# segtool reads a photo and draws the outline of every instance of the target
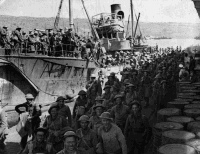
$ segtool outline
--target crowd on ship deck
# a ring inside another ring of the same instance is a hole
[[[149,121],[151,117],[160,109],[166,106],[167,102],[176,97],[176,82],[181,81],[199,82],[200,78],[195,71],[195,62],[193,56],[190,56],[179,48],[175,49],[170,48],[161,50],[151,51],[147,50],[136,56],[135,61],[131,65],[127,65],[120,73],[122,77],[118,79],[116,73],[112,72],[107,76],[108,80],[104,83],[103,76],[103,72],[99,72],[98,77],[92,74],[86,86],[86,90],[79,91],[72,113],[69,108],[65,103],[70,97],[59,96],[56,101],[50,107],[48,111],[49,114],[42,122],[40,118],[41,114],[41,105],[34,103],[34,97],[31,93],[26,95],[26,102],[15,107],[16,112],[20,115],[20,119],[16,129],[21,137],[20,147],[22,148],[18,154],[34,154],[38,153],[49,154],[144,154],[145,147],[151,141],[152,131]],[[1,147],[3,147],[7,128],[5,112],[1,108],[0,113],[0,137]],[[151,105],[155,106],[150,117],[146,117],[143,113],[143,109],[147,108]],[[129,53],[124,53],[130,59],[135,54]]]
[[[132,64],[136,63],[136,56],[130,51],[116,51],[107,53],[101,41],[97,41],[91,36],[87,36],[87,37],[79,35],[72,30],[74,29],[70,28],[60,29],[56,31],[52,29],[42,30],[37,29],[31,30],[27,33],[24,30],[23,32],[21,27],[17,27],[16,29],[12,31],[7,27],[3,25],[2,29],[0,26],[0,47],[5,48],[5,55],[21,55],[26,54],[38,56],[44,56],[67,57],[71,57],[81,59],[93,60],[103,67],[117,65],[121,65],[127,63]],[[149,52],[155,51],[155,49],[148,48]],[[130,40],[132,38],[126,38]]]

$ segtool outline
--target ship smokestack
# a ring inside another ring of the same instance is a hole
[[[111,7],[111,13],[114,14],[120,15],[122,18],[123,20],[124,18],[124,13],[121,9],[121,5],[119,4],[112,4]]]

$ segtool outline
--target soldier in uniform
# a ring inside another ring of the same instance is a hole
[[[34,35],[34,34],[35,33],[31,32],[28,37],[28,52],[35,52],[36,51],[35,46],[36,41]]]
[[[149,105],[149,98],[151,95],[151,79],[148,74],[148,72],[149,71],[145,70],[144,75],[142,78],[141,82],[144,94],[145,106],[146,107],[150,106]]]
[[[56,153],[51,144],[46,142],[45,139],[47,131],[46,129],[42,128],[37,128],[35,131],[35,139],[33,141],[29,141],[26,146],[23,152],[21,153],[24,154],[36,154],[40,153],[45,154],[56,154]]]
[[[87,113],[88,108],[87,110],[87,94],[84,90],[80,90],[82,91],[79,91],[78,95],[79,95],[75,102],[75,104],[73,110],[73,119],[74,119],[79,111],[79,107],[81,106],[85,107]]]
[[[100,117],[103,112],[105,109],[105,108],[101,103],[97,103],[93,108],[94,112],[95,111],[93,115],[90,117],[89,122],[90,120],[89,127],[95,131],[96,134],[97,132],[99,127],[102,126],[102,125]]]
[[[135,100],[138,100],[138,95],[136,91],[136,87],[132,84],[130,84],[126,87],[125,100],[125,104],[129,106],[131,103],[132,102]]]
[[[14,43],[14,49],[16,53],[19,53],[20,51],[22,41],[23,43],[21,32],[21,27],[17,27],[16,29],[12,34],[12,38],[11,38]]]
[[[104,154],[111,154],[109,153],[116,154],[127,154],[127,147],[126,143],[125,138],[120,128],[116,125],[112,123],[112,121],[111,114],[108,112],[103,112],[100,117],[103,125],[98,129],[98,137],[100,141],[100,144],[102,147],[103,153]]]
[[[86,115],[82,115],[79,119],[80,124],[81,128],[79,128],[76,132],[76,133],[79,138],[78,144],[78,148],[82,148],[83,149],[89,154],[95,154],[96,148],[97,143],[98,143],[97,139],[97,135],[96,134],[93,130],[88,127],[89,123],[89,117]]]
[[[142,107],[141,106],[139,103],[136,102],[131,105],[131,113],[128,117],[126,121],[125,129],[124,130],[124,134],[127,142],[128,150],[128,154],[144,154],[145,145],[149,142],[151,131],[148,120],[145,116],[141,114]]]
[[[2,30],[0,36],[1,34],[1,44],[2,42],[4,49],[5,47],[5,53],[6,55],[10,55],[11,51],[11,49],[12,43],[11,45],[10,40],[8,32],[8,27],[4,26]]]
[[[101,96],[102,92],[102,90],[101,83],[96,80],[96,77],[93,73],[90,78],[91,78],[91,79],[86,86],[87,92],[88,104],[88,108],[92,107],[94,102],[95,102],[95,100],[97,96]]]
[[[28,132],[26,135],[22,136],[20,144],[21,148],[21,152],[22,152],[26,145],[28,137],[29,134],[30,136],[32,132],[33,137],[34,135],[34,131],[39,127],[40,123],[40,117],[39,117],[41,114],[41,106],[39,104],[35,104],[34,102],[34,98],[32,94],[27,94],[26,97],[26,102],[22,104],[17,105],[15,108],[15,109],[17,113],[22,114],[22,117],[23,116],[28,116],[27,119],[25,126],[29,124],[30,124],[31,128],[32,129],[28,128],[27,128],[31,133],[28,134]],[[23,114],[22,113],[26,112],[29,114]],[[22,120],[21,118],[20,120]]]
[[[59,96],[56,101],[59,109],[58,110],[58,115],[61,116],[62,116],[67,119],[69,127],[70,126],[71,128],[72,123],[72,119],[71,112],[69,106],[65,105],[64,102],[66,99],[64,97],[60,96]]]
[[[112,117],[114,120],[114,121],[123,132],[125,125],[126,122],[125,122],[128,116],[129,112],[129,107],[123,104],[123,96],[121,95],[116,95],[115,98],[116,105],[115,106],[111,108],[111,112],[110,112]]]
[[[52,144],[54,149],[58,152],[63,149],[63,143],[62,138],[64,134],[67,130],[71,130],[71,129],[68,124],[67,119],[62,116],[59,116],[58,114],[59,108],[57,104],[53,104],[49,109],[48,111],[50,115],[46,117],[45,122],[44,121],[43,127],[47,129],[48,133],[47,141]]]
[[[107,85],[104,87],[104,91],[105,91],[102,96],[102,100],[103,98],[104,100],[103,104],[106,109],[107,109],[111,108],[112,104],[110,101],[111,99],[111,90],[110,92],[111,86]]]
[[[85,150],[81,149],[80,150],[77,146],[78,141],[78,137],[75,132],[71,131],[67,131],[64,135],[64,149],[56,154],[87,154],[87,152]]]

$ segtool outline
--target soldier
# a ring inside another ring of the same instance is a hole
[[[86,115],[82,115],[79,119],[80,124],[81,128],[76,131],[76,133],[79,138],[78,144],[78,148],[82,148],[83,149],[89,154],[95,154],[96,148],[97,143],[98,143],[96,134],[93,130],[88,127],[89,123],[89,117]]]
[[[5,151],[5,146],[4,142],[6,138],[6,136],[8,133],[8,127],[6,114],[4,110],[0,107],[0,153],[4,153]]]
[[[95,131],[96,134],[98,132],[98,128],[103,125],[102,124],[100,117],[103,112],[105,109],[105,108],[101,103],[97,103],[93,108],[94,112],[95,110],[94,114],[90,117],[89,122],[90,120],[89,127]]]
[[[31,133],[34,137],[34,131],[39,127],[40,123],[40,117],[39,117],[41,114],[41,106],[38,104],[34,103],[34,98],[32,94],[26,94],[26,102],[22,104],[17,105],[15,108],[16,112],[20,114],[21,115],[26,117],[27,121],[25,121],[25,128],[27,123],[27,127],[30,123],[31,127],[27,128],[27,132],[28,130],[30,133],[23,136],[22,136],[20,144],[21,148],[21,153],[25,147],[27,143],[28,135],[31,135]],[[25,112],[29,114],[21,114]],[[22,117],[20,120],[21,120],[24,118]]]
[[[71,128],[72,122],[71,112],[69,106],[65,105],[64,102],[66,99],[64,97],[60,96],[59,96],[56,101],[59,109],[58,110],[58,115],[61,116],[62,116],[68,120],[68,124]]]
[[[112,104],[110,101],[111,99],[111,90],[110,92],[111,86],[107,85],[104,87],[104,89],[105,93],[102,95],[102,99],[104,99],[104,100],[103,104],[106,109],[107,109],[111,108]]]
[[[126,143],[125,138],[120,128],[116,125],[112,123],[112,119],[110,113],[108,112],[103,112],[100,117],[103,125],[99,128],[98,132],[98,136],[100,140],[100,145],[102,145],[102,149],[104,154],[111,154],[109,153],[116,154],[127,154],[127,147]]]
[[[114,121],[123,132],[125,125],[126,122],[125,122],[127,118],[129,113],[129,109],[128,106],[124,105],[122,100],[123,96],[121,95],[116,95],[115,98],[116,105],[113,107],[112,108],[110,113],[111,115],[112,118],[113,116]]]
[[[94,103],[97,96],[101,96],[102,92],[102,90],[101,83],[96,80],[96,76],[93,74],[92,73],[90,79],[91,77],[91,79],[86,86],[87,92],[88,104],[88,108],[92,107],[93,103]]]
[[[113,73],[112,71],[108,77],[108,81],[104,84],[107,85],[113,86],[115,84],[120,85],[119,79],[116,77],[114,72]]]
[[[144,72],[144,76],[142,78],[141,82],[144,94],[145,106],[146,107],[150,106],[149,105],[149,98],[151,95],[151,79],[148,74],[148,72],[146,69]]]
[[[75,132],[71,131],[67,131],[64,135],[64,149],[56,154],[87,154],[87,152],[82,149],[79,149],[77,146],[78,141],[78,137]]]
[[[136,87],[132,84],[129,84],[126,88],[125,100],[125,104],[129,106],[131,102],[135,101],[133,100],[138,100],[138,95],[136,91]]]
[[[12,43],[11,45],[10,40],[8,32],[8,27],[6,26],[4,26],[2,30],[0,36],[1,34],[1,42],[3,46],[5,49],[5,53],[6,55],[10,55],[11,51]]]
[[[35,46],[36,41],[34,35],[34,34],[35,33],[31,32],[28,37],[28,52],[35,52],[36,51]]]
[[[21,32],[21,27],[17,27],[15,31],[12,33],[12,37],[11,38],[14,43],[14,49],[16,53],[19,53],[20,51],[22,41],[23,43]]]
[[[76,116],[77,112],[80,112],[78,111],[80,106],[86,107],[85,108],[87,113],[88,108],[87,110],[87,94],[84,90],[80,90],[82,91],[79,91],[78,95],[79,95],[75,102],[75,104],[73,110],[73,120]]]
[[[61,150],[62,150],[63,146],[62,138],[64,134],[67,130],[71,130],[71,129],[68,124],[67,120],[63,116],[59,116],[58,113],[59,108],[58,105],[54,104],[49,108],[49,110],[48,111],[50,115],[46,118],[44,123],[43,126],[43,127],[47,129],[48,133],[47,142],[51,143],[54,149],[58,152]]]
[[[135,154],[135,150],[136,148],[137,152],[136,154],[144,154],[145,145],[148,143],[151,136],[151,129],[149,125],[148,119],[143,115],[141,113],[142,108],[140,104],[136,102],[134,102],[131,106],[131,113],[128,117],[126,121],[126,125],[124,130],[124,134],[126,138],[128,149],[128,154]]]
[[[45,135],[46,137],[47,130],[43,128],[37,128],[35,131],[35,139],[33,141],[29,141],[26,146],[23,152],[21,153],[24,154],[36,154],[40,153],[49,154],[54,154],[56,153],[51,144],[46,142],[45,139]]]

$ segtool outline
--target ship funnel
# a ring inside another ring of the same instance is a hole
[[[122,17],[123,20],[124,18],[124,13],[121,9],[121,5],[119,4],[112,4],[111,7],[111,12],[112,14],[116,14]]]

